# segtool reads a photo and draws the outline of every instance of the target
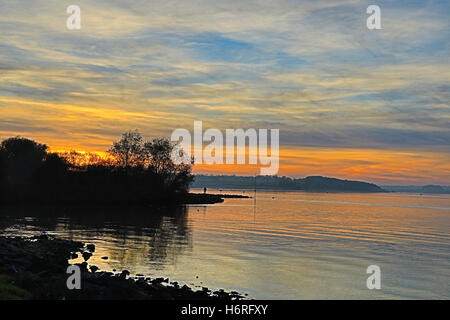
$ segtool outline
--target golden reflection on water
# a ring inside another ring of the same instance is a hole
[[[218,268],[227,270],[226,274],[234,274],[234,283],[246,283],[247,278],[252,281],[252,292],[259,298],[367,298],[426,297],[440,298],[449,296],[449,259],[450,237],[449,232],[450,196],[425,196],[401,194],[316,194],[293,192],[258,192],[255,209],[252,200],[230,199],[223,204],[208,207],[206,214],[190,213],[193,228],[204,240],[196,240],[194,250],[207,250],[199,246],[209,247],[213,237],[224,239],[228,245],[216,244],[224,256],[239,257],[237,262]],[[367,290],[365,269],[372,264],[379,264],[384,272],[384,290],[379,292]],[[211,273],[216,283],[225,284],[230,279],[220,280]]]
[[[321,194],[294,192],[258,192],[255,206],[255,199],[228,199],[222,204],[172,209],[154,208],[116,208],[107,210],[96,208],[53,208],[35,215],[28,208],[0,220],[6,232],[31,234],[45,229],[62,237],[96,244],[96,252],[88,262],[104,270],[126,269],[135,274],[169,277],[173,281],[194,285],[247,292],[254,298],[294,299],[313,298],[342,298],[346,299],[369,298],[449,298],[450,236],[450,195],[372,194]],[[367,290],[366,285],[366,268],[372,264],[380,265],[382,272],[382,290]],[[253,195],[253,191],[227,191]]]

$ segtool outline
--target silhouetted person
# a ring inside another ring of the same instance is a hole
[[[205,187],[203,189],[205,195],[207,191],[207,188]]]

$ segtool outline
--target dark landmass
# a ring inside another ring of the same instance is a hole
[[[252,197],[242,195],[222,194],[210,194],[188,193],[180,202],[183,204],[209,204],[220,203],[224,201],[224,198],[250,198]]]
[[[202,300],[218,299],[227,300],[243,299],[243,296],[236,292],[226,292],[222,290],[213,292],[204,286],[201,290],[194,290],[185,285],[181,286],[175,282],[169,282],[169,279],[159,278],[153,279],[142,276],[130,277],[129,272],[125,270],[117,273],[99,271],[95,266],[88,267],[87,261],[95,250],[95,246],[83,243],[53,238],[43,235],[38,237],[26,238],[16,238],[0,237],[0,300],[9,299],[77,300],[81,299],[98,300],[173,300],[177,299]],[[66,284],[67,278],[71,275],[66,273],[69,264],[68,259],[74,258],[79,255],[84,258],[85,262],[76,264],[81,268],[81,290],[69,290]]]
[[[249,198],[251,197],[241,195],[198,193],[175,193],[162,195],[160,194],[145,196],[145,194],[138,198],[129,198],[119,194],[115,194],[116,196],[105,194],[101,191],[93,192],[73,192],[66,194],[60,194],[56,197],[49,197],[25,188],[20,191],[14,192],[14,189],[10,189],[3,192],[0,196],[0,205],[16,205],[21,206],[26,204],[31,205],[64,205],[68,206],[77,205],[81,205],[128,206],[126,205],[134,206],[138,205],[145,206],[174,206],[188,204],[212,204],[224,202],[224,198]]]
[[[0,143],[0,205],[21,205],[25,204],[42,205],[65,205],[96,204],[109,206],[114,205],[168,205],[191,204],[209,204],[221,202],[230,195],[190,194],[189,188],[194,179],[191,164],[176,164],[170,159],[174,147],[167,139],[159,138],[144,143],[139,132],[125,132],[119,141],[115,142],[109,152],[111,158],[102,158],[94,154],[79,153],[74,151],[60,154],[48,152],[48,147],[35,141],[20,137],[9,138]]]
[[[383,190],[384,189],[390,192],[400,192],[411,193],[432,194],[450,194],[450,186],[430,185],[420,186],[416,186],[412,185],[410,186],[383,186]]]
[[[317,176],[311,176],[301,179],[297,179],[288,177],[268,176],[258,176],[254,177],[250,176],[220,175],[222,176],[204,175],[196,175],[192,187],[197,188],[201,188],[205,187],[209,188],[244,189],[255,189],[288,190],[299,190],[309,192],[360,192],[364,193],[387,192],[375,184],[370,183]]]
[[[114,205],[150,204],[177,204],[188,198],[187,194],[194,177],[191,173],[192,164],[176,164],[170,159],[174,146],[168,139],[158,138],[145,142],[137,131],[125,132],[119,141],[115,142],[108,152],[109,157],[103,158],[95,154],[80,153],[75,151],[63,153],[50,153],[46,145],[32,140],[20,137],[9,138],[0,143],[0,204],[91,204]]]

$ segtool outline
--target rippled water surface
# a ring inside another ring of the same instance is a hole
[[[193,286],[202,286],[247,292],[251,298],[290,299],[426,298],[437,299],[450,298],[450,195],[378,194],[344,194],[258,191],[256,199],[227,199],[221,204],[180,208],[112,208],[88,207],[0,208],[0,233],[11,235],[25,235],[38,234],[43,230],[62,237],[96,244],[97,250],[89,262],[105,270],[126,269],[133,273],[151,276],[162,276]],[[374,264],[381,268],[381,290],[368,290],[366,286],[366,267]],[[108,260],[102,260],[101,256],[109,256]],[[244,194],[254,195],[250,190]],[[232,191],[239,194],[243,191]]]

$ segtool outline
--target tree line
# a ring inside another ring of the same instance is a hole
[[[57,153],[49,151],[48,146],[23,137],[13,137],[2,141],[0,145],[0,202],[5,203],[52,202],[75,203],[120,203],[124,204],[135,203],[172,203],[177,201],[187,194],[190,185],[194,180],[191,164],[177,164],[172,161],[171,156],[175,146],[167,138],[156,138],[146,142],[138,130],[124,132],[120,139],[114,142],[104,157],[94,153],[83,153],[75,151]]]

